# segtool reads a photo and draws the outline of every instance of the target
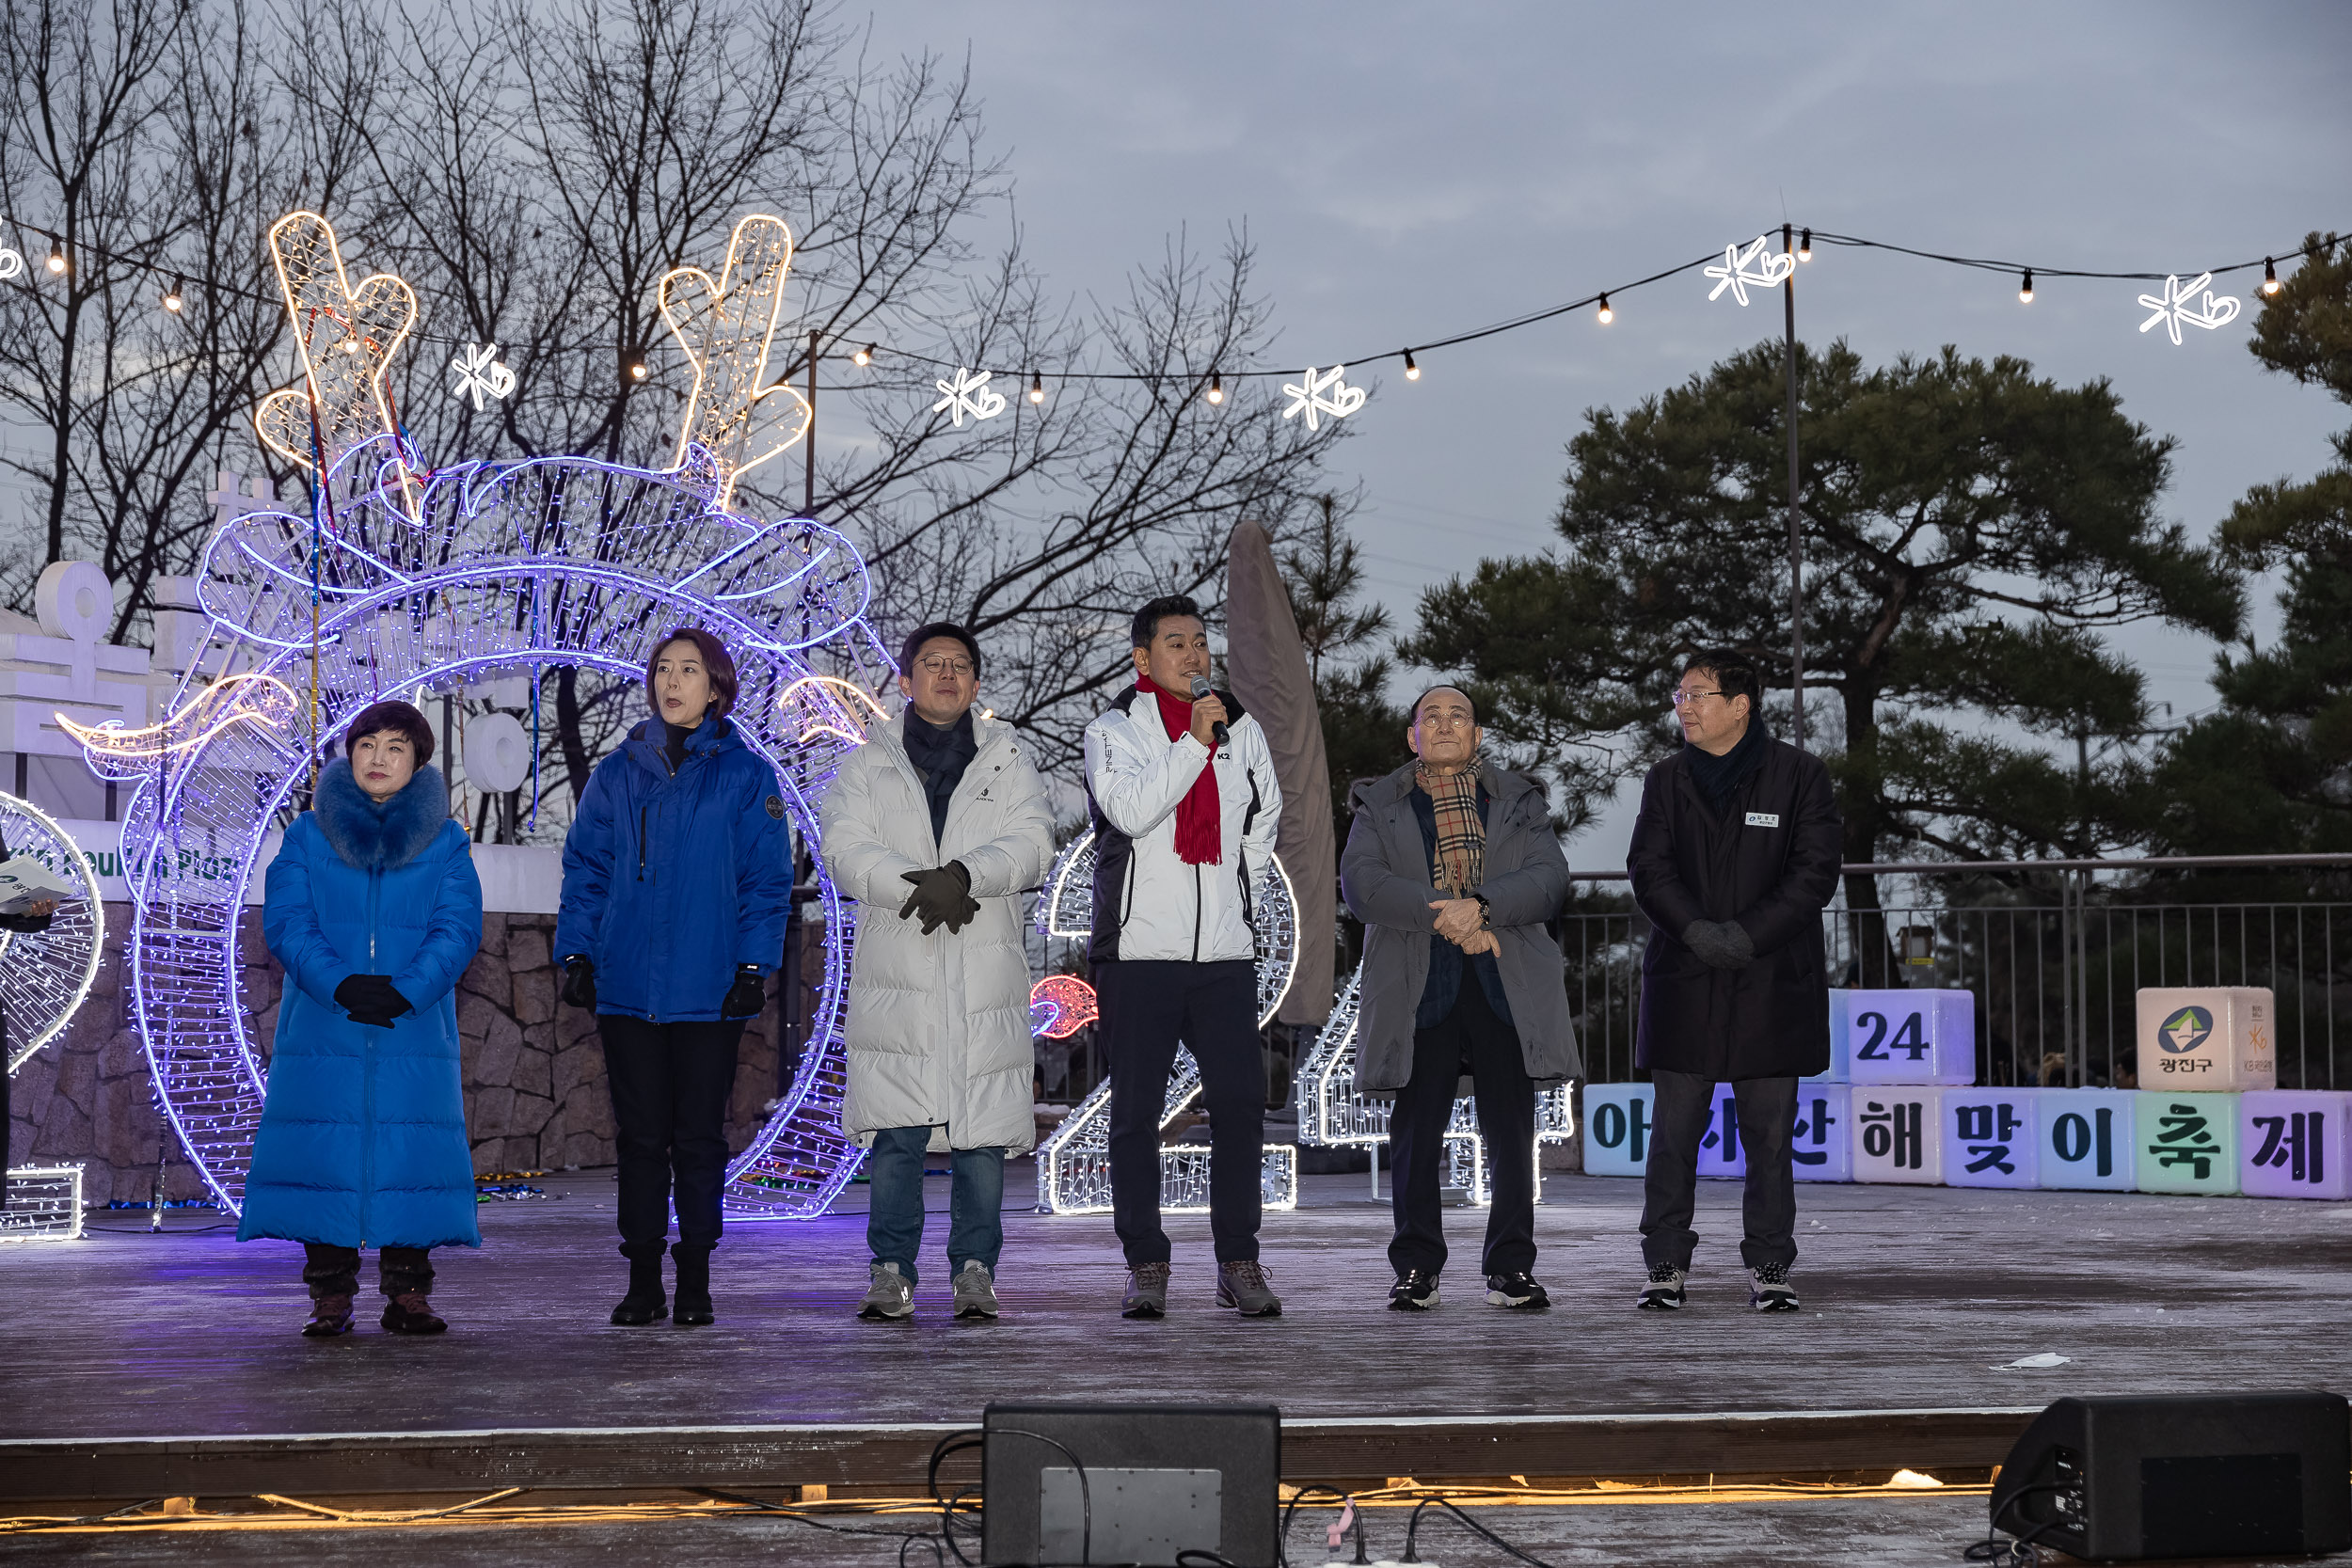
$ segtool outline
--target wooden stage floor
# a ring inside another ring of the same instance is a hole
[[[1385,1311],[1387,1211],[1364,1200],[1363,1177],[1308,1178],[1301,1209],[1266,1217],[1263,1253],[1287,1307],[1280,1320],[1243,1321],[1216,1308],[1205,1216],[1174,1217],[1178,1269],[1167,1321],[1130,1323],[1115,1313],[1123,1275],[1107,1217],[1008,1213],[999,1323],[959,1323],[947,1317],[944,1256],[928,1252],[914,1323],[874,1325],[852,1317],[866,1274],[862,1213],[733,1227],[714,1262],[717,1325],[616,1329],[604,1322],[625,1271],[612,1248],[610,1176],[594,1173],[545,1182],[560,1200],[484,1205],[485,1248],[436,1253],[446,1337],[399,1339],[373,1324],[340,1341],[305,1341],[298,1248],[211,1233],[97,1233],[78,1243],[0,1246],[8,1308],[0,1325],[0,1439],[969,1420],[998,1397],[1272,1401],[1290,1417],[1578,1416],[2037,1407],[2060,1395],[2352,1385],[2352,1339],[2344,1335],[2352,1206],[2112,1195],[1812,1185],[1800,1191],[1801,1314],[1761,1317],[1746,1309],[1736,1183],[1703,1182],[1692,1305],[1678,1315],[1636,1313],[1638,1181],[1553,1175],[1537,1218],[1549,1313],[1502,1313],[1476,1294],[1477,1211],[1451,1210],[1446,1306],[1426,1317]],[[2053,1370],[2001,1370],[2042,1352],[2070,1358]],[[945,1243],[940,1212],[926,1245]]]
[[[913,1493],[931,1443],[998,1398],[1274,1402],[1283,1408],[1285,1477],[1375,1487],[1390,1478],[1804,1476],[1878,1482],[1899,1465],[1979,1481],[2032,1412],[2060,1395],[2352,1386],[2352,1341],[2344,1333],[2352,1205],[1853,1186],[1800,1189],[1801,1314],[1761,1318],[1745,1307],[1736,1184],[1703,1182],[1693,1306],[1676,1316],[1636,1313],[1638,1182],[1551,1176],[1537,1227],[1552,1310],[1530,1316],[1487,1308],[1474,1289],[1478,1212],[1448,1212],[1457,1258],[1445,1307],[1425,1318],[1385,1311],[1387,1209],[1365,1201],[1364,1177],[1308,1178],[1301,1210],[1267,1217],[1264,1254],[1287,1305],[1281,1320],[1244,1322],[1215,1308],[1205,1218],[1178,1217],[1175,1309],[1166,1322],[1132,1324],[1115,1315],[1122,1274],[1107,1218],[1009,1213],[999,1323],[960,1323],[946,1317],[943,1212],[934,1215],[915,1323],[870,1325],[852,1317],[866,1277],[861,1188],[838,1213],[812,1223],[737,1226],[716,1259],[717,1325],[616,1330],[604,1322],[625,1271],[612,1247],[609,1172],[543,1181],[559,1198],[484,1207],[485,1248],[437,1255],[447,1337],[395,1339],[372,1323],[342,1341],[304,1341],[298,1248],[188,1227],[148,1235],[138,1213],[100,1216],[125,1231],[0,1248],[0,1515],[83,1512],[56,1502],[196,1494],[208,1513],[263,1491],[390,1509],[524,1485],[530,1504],[693,1499],[693,1486],[736,1487],[788,1501],[795,1486]],[[371,1560],[389,1545],[430,1561],[886,1562],[898,1543],[825,1537],[781,1519],[683,1519],[296,1528],[209,1523],[94,1534],[10,1535],[0,1524],[0,1555],[105,1562]],[[1981,1495],[1486,1509],[1480,1515],[1551,1562],[1949,1562],[1984,1520]],[[1445,1562],[1502,1560],[1493,1550],[1432,1524],[1422,1555]],[[1401,1547],[1402,1512],[1374,1512],[1374,1528]],[[1301,1522],[1302,1560],[1320,1560],[1321,1529]],[[2042,1352],[2069,1358],[2049,1370],[2005,1366]]]

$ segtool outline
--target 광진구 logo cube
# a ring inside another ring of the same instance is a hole
[[[2144,988],[2137,992],[2137,1073],[2142,1089],[2199,1092],[2226,1092],[2276,1087],[2275,1001],[2268,988]]]

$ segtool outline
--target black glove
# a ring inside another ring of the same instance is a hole
[[[764,982],[758,967],[755,965],[739,966],[736,977],[722,1005],[722,1017],[726,1020],[744,1019],[755,1016],[762,1009],[766,999]]]
[[[902,879],[915,886],[899,912],[901,919],[920,915],[923,933],[929,936],[944,923],[952,933],[959,933],[963,926],[979,912],[980,905],[969,895],[970,872],[958,861],[926,871],[902,873]]]
[[[413,1009],[411,1005],[385,975],[354,974],[340,984],[334,993],[334,1000],[348,1012],[355,1022],[371,1026],[390,1028],[395,1018]]]
[[[1715,923],[1702,920],[1692,922],[1683,934],[1683,942],[1702,962],[1712,968],[1726,970],[1744,969],[1754,960],[1755,953],[1752,939],[1743,927],[1735,922]]]
[[[594,964],[585,955],[574,955],[564,960],[564,976],[561,989],[561,998],[567,1005],[577,1008],[593,1010],[596,1002]]]

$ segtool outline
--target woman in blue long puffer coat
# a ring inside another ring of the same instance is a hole
[[[372,705],[351,725],[345,754],[322,769],[312,809],[297,817],[266,874],[263,933],[286,977],[263,1111],[247,1178],[239,1240],[265,1237],[303,1242],[313,1313],[303,1334],[323,1338],[350,1331],[362,1245],[377,1246],[388,1331],[438,1334],[447,1324],[430,1309],[432,1246],[481,1244],[464,1103],[453,990],[481,943],[482,897],[466,831],[448,816],[448,787],[429,763],[435,737],[419,709],[398,701]]]

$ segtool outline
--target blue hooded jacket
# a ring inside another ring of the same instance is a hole
[[[380,807],[362,791],[344,758],[323,768],[312,811],[298,816],[267,870],[262,926],[268,946],[287,973],[263,1107],[246,1187],[239,1235],[347,1245],[480,1246],[472,1163],[465,1118],[454,988],[481,944],[482,897],[466,831],[448,817],[448,790],[437,769],[421,767],[408,785]],[[332,995],[354,974],[383,974],[412,1006],[388,1029],[356,1022]]]
[[[585,954],[595,964],[597,1010],[662,1022],[717,1020],[739,965],[773,972],[781,959],[792,879],[783,797],[771,766],[742,743],[726,719],[706,721],[687,738],[685,757],[674,775],[663,746],[667,727],[655,718],[641,724],[593,772],[565,841],[562,896],[554,950],[559,959]]]

